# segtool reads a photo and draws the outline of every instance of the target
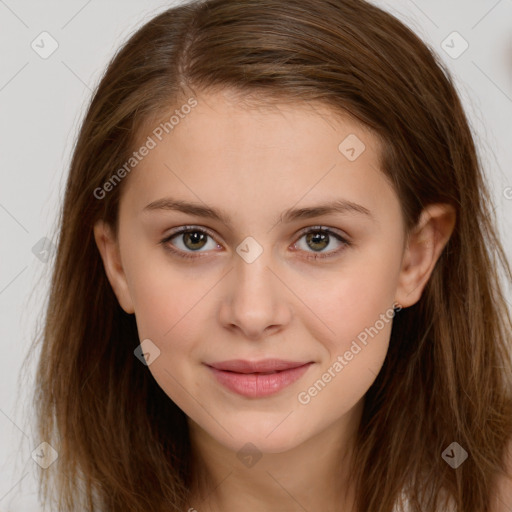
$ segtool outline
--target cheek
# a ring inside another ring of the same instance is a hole
[[[388,327],[393,314],[393,307],[398,279],[399,269],[399,255],[386,255],[380,252],[380,257],[360,259],[355,265],[341,269],[337,277],[324,281],[323,286],[310,288],[307,302],[314,314],[317,324],[326,328],[321,327],[324,339],[328,345],[331,358],[335,357],[341,351],[346,351],[352,340],[356,338],[367,329],[377,324],[378,331],[384,331],[379,339],[389,337]],[[385,316],[383,327],[381,314]],[[364,340],[364,333],[359,338]],[[318,317],[323,321],[318,323]]]
[[[203,288],[195,290],[179,291],[181,287],[177,285],[174,292],[166,288],[155,288],[157,283],[146,282],[145,288],[138,297],[138,301],[135,305],[135,312],[140,336],[154,339],[162,351],[172,350],[177,354],[186,348],[190,348],[188,341],[199,338],[199,329],[202,323],[201,316],[203,310],[201,302],[207,303],[206,297],[200,301],[205,292]]]
[[[214,283],[209,284],[207,278],[195,279],[182,271],[177,266],[173,266],[162,256],[147,258],[141,253],[138,257],[134,257],[131,263],[129,277],[129,286],[134,306],[137,325],[141,339],[150,338],[163,350],[167,350],[172,343],[173,349],[179,351],[180,345],[185,345],[186,340],[194,337],[194,331],[201,323],[198,318],[209,298],[205,295]]]
[[[158,347],[159,355],[148,368],[157,383],[171,399],[184,411],[188,414],[194,413],[190,392],[194,388],[197,377],[190,362],[199,358],[195,353],[200,351],[200,346],[196,340],[204,339],[204,328],[207,309],[211,307],[211,298],[206,292],[214,285],[204,281],[189,281],[178,269],[160,268],[156,265],[149,265],[133,280],[135,316],[140,341],[148,338]]]
[[[320,416],[326,425],[335,420],[355,406],[364,396],[380,371],[387,353],[394,315],[393,306],[393,278],[383,273],[369,272],[365,276],[355,274],[337,282],[334,292],[317,297],[316,307],[323,313],[330,330],[323,330],[325,335],[317,337],[322,343],[328,354],[321,362],[316,373],[304,383],[297,398],[306,413],[303,419],[305,428],[315,428],[315,423]]]
[[[322,335],[317,331],[314,335],[323,346],[326,352],[322,358],[319,373],[325,373],[329,368],[337,375],[336,382],[345,390],[343,396],[348,398],[351,393],[362,396],[380,370],[387,353],[394,314],[392,298],[386,285],[379,289],[375,287],[363,287],[358,279],[353,283],[347,280],[344,286],[339,286],[335,292],[321,298],[312,309],[322,312],[319,315],[329,328],[322,328]],[[314,330],[309,326],[310,332]],[[338,387],[334,383],[333,388]],[[337,362],[336,367],[332,366]]]

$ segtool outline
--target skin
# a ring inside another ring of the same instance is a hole
[[[190,506],[200,511],[353,510],[353,489],[346,483],[354,434],[360,421],[365,394],[377,376],[386,355],[392,324],[390,320],[307,405],[299,402],[297,394],[308,390],[351,345],[358,335],[398,303],[405,308],[417,302],[454,227],[455,215],[451,206],[439,204],[426,207],[414,231],[406,234],[398,197],[379,167],[379,141],[363,126],[348,116],[335,115],[323,105],[291,104],[248,108],[229,90],[197,96],[198,105],[140,163],[127,178],[121,199],[118,237],[102,221],[95,224],[95,237],[109,280],[123,310],[136,315],[140,341],[150,338],[161,354],[147,367],[167,395],[188,415],[192,445],[202,465],[203,488],[198,484]],[[258,360],[271,357],[314,363],[298,381],[268,398],[246,398],[224,388],[204,364],[231,359]],[[368,209],[372,216],[352,211],[278,223],[279,217],[286,209],[312,206],[336,199],[349,200]],[[143,211],[146,205],[165,196],[223,209],[233,225],[181,212],[165,210]],[[161,242],[175,228],[186,225],[208,229],[214,234],[202,243],[185,240],[182,233],[166,244],[180,251],[204,256],[186,260],[168,252]],[[352,241],[347,247],[331,235],[325,243],[309,242],[301,230],[321,225]],[[337,147],[351,133],[365,143],[365,150],[352,162]],[[264,250],[258,258],[248,264],[235,250],[250,235]],[[236,455],[250,441],[263,456],[249,468]],[[322,260],[306,259],[318,253],[334,255]]]

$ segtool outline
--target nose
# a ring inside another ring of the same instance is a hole
[[[282,280],[270,266],[265,250],[256,260],[250,263],[237,256],[235,260],[234,267],[227,277],[219,315],[221,324],[227,329],[250,340],[257,341],[267,336],[281,331],[290,323],[292,316],[292,309],[289,300],[291,293]]]

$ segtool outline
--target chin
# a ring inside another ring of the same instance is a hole
[[[229,433],[233,433],[233,437],[229,436],[226,432],[222,431],[221,438],[216,437],[218,442],[237,453],[245,448],[242,448],[249,443],[253,445],[262,453],[282,453],[290,450],[296,447],[305,440],[305,433],[299,429],[296,431],[284,426],[279,426],[279,421],[270,428],[265,424],[252,423],[252,429],[247,424],[243,427],[239,425],[225,426]]]

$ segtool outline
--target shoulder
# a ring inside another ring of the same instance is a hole
[[[505,456],[506,473],[499,476],[495,483],[491,498],[492,500],[490,512],[512,512],[512,439],[508,445]],[[392,512],[409,512],[411,509],[408,501],[404,494],[402,497],[402,508],[396,507]],[[453,508],[449,510],[454,510]]]
[[[496,486],[497,491],[491,512],[510,512],[512,509],[512,440],[508,446],[505,460],[506,464],[507,475],[500,475],[497,481]]]

